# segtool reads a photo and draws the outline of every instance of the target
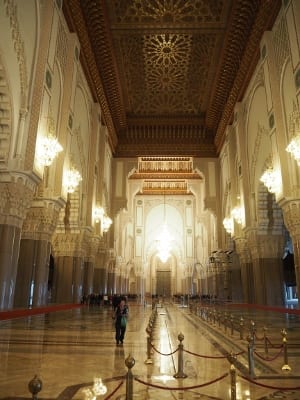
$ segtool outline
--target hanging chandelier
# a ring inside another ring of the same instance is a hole
[[[50,166],[60,151],[61,152],[63,148],[58,141],[54,134],[55,130],[55,126],[53,118],[48,117],[48,131],[46,135],[38,137],[37,141],[36,154],[37,161],[43,166]]]
[[[64,185],[68,193],[74,193],[75,190],[78,186],[82,178],[80,174],[76,169],[72,168],[64,173]]]
[[[280,176],[279,172],[273,170],[273,168],[269,167],[263,174],[260,179],[260,180],[266,187],[269,192],[274,194],[279,192],[280,190],[280,185],[281,183]]]
[[[237,223],[241,225],[243,223],[244,219],[244,211],[243,207],[239,206],[237,206],[232,209],[231,214],[233,218]]]
[[[232,234],[234,230],[234,226],[233,219],[228,217],[227,217],[223,219],[223,225],[227,233]]]
[[[299,167],[300,165],[300,113],[295,103],[294,102],[294,106],[292,114],[290,116],[289,127],[289,131],[292,137],[290,142],[286,148],[286,151],[289,152],[296,161]]]

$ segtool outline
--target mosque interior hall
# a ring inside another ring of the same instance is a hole
[[[0,400],[33,400],[168,399],[262,400],[277,399],[300,400],[300,313],[298,300],[300,285],[300,0],[0,0]],[[125,298],[129,309],[124,344],[116,343],[116,321],[112,318],[117,299]]]

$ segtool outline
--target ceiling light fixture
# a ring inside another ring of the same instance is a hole
[[[286,151],[290,153],[296,161],[299,167],[300,165],[300,113],[298,108],[294,102],[294,106],[293,111],[290,116],[289,127],[289,131],[292,137],[290,142],[286,148]]]

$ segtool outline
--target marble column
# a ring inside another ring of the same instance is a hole
[[[115,272],[113,271],[109,271],[107,274],[107,294],[114,294],[115,292]]]
[[[84,264],[82,258],[78,257],[66,256],[60,256],[55,258],[54,277],[54,281],[53,292],[54,302],[59,303],[80,303],[82,295],[83,278],[83,274]]]
[[[14,226],[4,225],[0,225],[0,239],[1,237],[0,246],[0,309],[7,309],[12,308],[14,299],[15,287],[16,276],[17,272],[17,262],[19,254],[20,240],[21,234],[20,228]]]
[[[16,284],[16,291],[14,304],[16,307],[39,306],[48,304],[48,282],[49,274],[50,252],[51,246],[50,241],[56,226],[60,210],[64,203],[58,200],[42,199],[40,198],[33,201],[24,221],[22,229],[22,235],[20,247],[20,254],[18,262],[18,268]]]
[[[20,246],[21,234],[21,228],[27,212],[31,204],[39,179],[38,177],[22,172],[0,171],[0,309],[7,309],[12,308],[14,303],[15,287]]]
[[[298,298],[300,297],[300,200],[288,200],[284,199],[279,202],[279,204],[282,208],[285,225],[288,230],[293,243],[295,272],[297,288]],[[300,302],[298,302],[298,308],[300,308]]]
[[[22,239],[20,244],[19,263],[16,284],[16,289],[14,303],[15,308],[16,307],[41,306],[47,304],[48,296],[48,282],[49,270],[50,248],[50,243],[47,241],[27,239]]]
[[[248,243],[253,266],[254,288],[254,301],[256,304],[269,305],[284,305],[284,286],[282,256],[284,243],[284,239],[282,235],[259,234],[254,229],[248,232]]]
[[[247,240],[243,237],[236,237],[235,240],[236,251],[239,258],[239,260],[241,271],[242,296],[243,301],[250,304],[254,303],[255,296],[254,295],[254,283],[253,270],[253,266],[249,250],[247,246]]]
[[[99,293],[94,290],[93,280],[94,274],[94,263],[90,261],[85,261],[84,264],[84,275],[83,294],[87,295],[94,292],[95,293]]]

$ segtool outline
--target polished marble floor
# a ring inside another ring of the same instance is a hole
[[[220,307],[221,315],[227,312],[238,321],[242,315],[245,328],[243,340],[238,332],[227,329],[216,321],[208,321],[185,305],[164,302],[157,307],[155,323],[152,328],[152,345],[147,348],[147,336],[146,329],[153,313],[151,304],[141,304],[129,302],[130,314],[124,344],[117,346],[114,339],[114,328],[111,308],[107,306],[93,306],[15,319],[0,321],[0,399],[28,399],[32,397],[27,385],[36,374],[43,386],[36,398],[43,400],[75,400],[126,399],[179,399],[228,400],[233,398],[231,392],[230,364],[226,357],[231,352],[236,354],[236,400],[262,400],[277,399],[300,400],[300,316],[268,311]],[[247,332],[251,320],[255,321],[256,337],[255,355],[252,367],[254,373],[249,376],[249,364]],[[289,371],[281,369],[286,363],[282,349],[282,328],[287,330],[287,352]],[[133,377],[132,396],[126,378],[130,359],[134,364],[131,370]],[[264,326],[268,329],[269,346],[267,355],[261,341]],[[184,335],[182,352],[178,352],[179,332]],[[186,374],[186,378],[173,378],[178,371]],[[103,385],[107,392],[102,394]]]

